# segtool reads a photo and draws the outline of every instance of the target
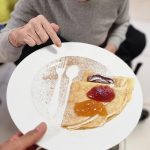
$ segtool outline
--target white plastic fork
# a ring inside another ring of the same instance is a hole
[[[52,98],[48,105],[48,112],[50,117],[55,117],[57,109],[58,109],[59,101],[60,88],[61,82],[62,77],[66,69],[67,61],[68,60],[65,60],[59,63],[58,64],[56,68],[56,72],[58,76],[58,77],[55,87],[54,92],[52,96]]]
[[[65,99],[63,105],[62,104],[60,111],[59,109],[58,114],[55,119],[56,120],[56,124],[59,125],[61,125],[62,120],[63,120],[64,113],[66,108],[69,96],[71,85],[74,78],[77,77],[77,76],[79,72],[79,67],[76,65],[71,65],[71,67],[70,65],[66,71],[66,76],[68,77],[69,81],[67,88],[66,93]]]

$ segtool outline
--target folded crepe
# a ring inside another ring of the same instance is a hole
[[[109,86],[114,90],[115,94],[115,98],[110,102],[106,103],[102,102],[104,104],[108,114],[105,116],[96,115],[91,117],[90,116],[88,117],[79,116],[75,113],[74,108],[76,103],[82,102],[88,100],[90,100],[87,96],[86,94],[91,88],[102,85],[106,85],[104,84],[91,82],[87,82],[87,77],[91,74],[93,73],[89,72],[86,72],[83,75],[83,77],[82,81],[77,81],[73,83],[71,87],[70,94],[68,101],[68,103],[65,110],[63,119],[62,123],[62,127],[64,127],[68,129],[84,129],[93,128],[104,125],[106,122],[112,119],[121,112],[126,105],[129,100],[131,99],[133,87],[134,87],[134,82],[133,78],[123,77],[120,76],[116,77],[110,77],[114,80],[114,84],[110,84],[107,86]]]

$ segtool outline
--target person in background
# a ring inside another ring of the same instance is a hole
[[[26,150],[26,149],[30,150],[34,150],[38,147],[35,144],[40,140],[46,131],[47,128],[45,123],[40,123],[35,129],[30,131],[24,135],[23,134],[19,132],[17,133],[8,140],[0,144],[0,150]]]
[[[40,0],[29,0],[27,3],[27,0],[19,0],[12,15],[12,16],[7,25],[0,34],[0,55],[0,61],[13,61],[17,60],[20,56],[25,45],[32,47],[42,44],[46,42],[50,39],[57,46],[61,46],[61,42],[64,38],[67,41],[73,41],[82,42],[105,47],[109,51],[113,53],[117,52],[121,43],[125,40],[125,35],[127,31],[129,24],[129,16],[128,12],[129,8],[129,4],[128,0],[111,0],[113,1],[104,0],[98,1],[100,0],[63,0],[59,1],[49,0],[44,1]]]

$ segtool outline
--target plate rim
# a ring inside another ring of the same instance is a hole
[[[9,104],[10,99],[9,96],[9,92],[10,92],[9,90],[12,77],[15,71],[14,71],[12,75],[8,84],[7,93],[7,106],[11,117],[13,121],[15,120],[13,115],[12,117],[12,112],[10,111],[12,111],[10,107],[11,107]],[[94,47],[98,47],[100,49],[105,50],[97,46],[93,45],[84,43],[76,42],[67,42],[62,44],[63,46],[67,45],[71,45],[73,44],[78,45],[82,44],[83,45],[89,45],[93,47],[94,46]],[[138,80],[136,76],[134,74],[134,77],[136,81],[138,87],[140,91],[141,97],[141,110],[139,110],[139,115],[142,110],[142,104],[143,106],[142,99],[143,99],[142,92],[139,81]],[[51,47],[55,48],[55,45],[52,45],[45,47],[37,51],[36,51],[30,55],[22,61],[29,59],[27,58],[29,58],[29,56],[32,57],[30,56],[36,54],[34,53],[39,53],[45,49],[46,51],[46,49]],[[130,132],[129,133],[126,137],[127,137],[136,126],[138,122],[138,119],[137,121],[134,126],[135,127],[132,127]],[[43,145],[42,142],[44,141],[40,141],[39,144],[39,145]],[[22,62],[16,67],[18,68],[23,62]],[[120,58],[119,59],[127,66]],[[118,57],[115,55],[113,57],[115,56],[118,60]],[[16,125],[18,128],[19,129],[21,128]],[[120,139],[120,143],[122,140],[124,139]],[[105,52],[108,53],[110,54],[110,52]],[[113,55],[112,53],[111,55]],[[55,59],[57,59],[56,57]],[[113,145],[115,145],[114,143]],[[108,148],[110,148],[109,146]]]

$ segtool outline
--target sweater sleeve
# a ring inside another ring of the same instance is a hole
[[[110,44],[114,44],[118,49],[120,45],[123,41],[124,41],[126,37],[126,33],[129,25],[129,2],[128,0],[124,0],[124,1],[119,10],[118,11],[118,16],[113,26],[109,37],[108,40],[107,44],[112,43]]]
[[[32,2],[34,0],[19,0],[16,5],[13,13],[12,14],[11,18],[5,28],[1,31],[0,32],[0,63],[6,62],[15,61],[20,57],[22,50],[23,46],[18,48],[12,46],[8,39],[9,33],[14,29],[18,27],[20,27],[24,25],[32,18],[36,16],[37,16],[37,14],[36,10],[32,8]]]

